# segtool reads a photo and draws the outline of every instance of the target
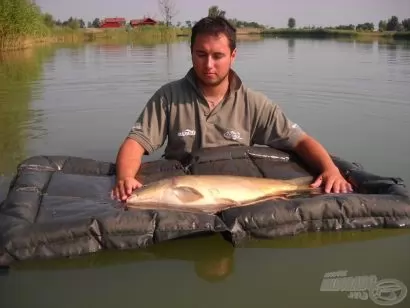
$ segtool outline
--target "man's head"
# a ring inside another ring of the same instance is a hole
[[[205,17],[195,24],[192,30],[191,43],[191,50],[193,66],[197,76],[204,85],[217,85],[227,78],[232,64],[236,55],[236,30],[227,20],[221,17]]]

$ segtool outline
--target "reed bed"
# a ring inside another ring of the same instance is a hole
[[[44,20],[39,7],[30,3],[26,0],[2,0],[0,6],[0,49],[5,50],[26,48],[39,41],[44,41],[50,33],[50,31],[44,23]]]
[[[141,26],[134,28],[128,27],[113,29],[87,29],[84,31],[85,41],[92,41],[101,39],[122,40],[127,39],[136,40],[148,38],[155,40],[173,39],[179,36],[184,36],[189,34],[188,30],[183,29],[174,27],[167,27],[159,25],[157,26]]]

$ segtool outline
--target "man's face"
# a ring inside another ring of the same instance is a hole
[[[193,67],[198,77],[203,84],[209,86],[215,86],[220,84],[228,75],[236,54],[236,49],[231,53],[228,38],[223,34],[219,34],[218,36],[204,35],[198,35],[195,40],[192,50],[192,57]]]

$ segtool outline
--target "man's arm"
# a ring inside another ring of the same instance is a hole
[[[322,171],[338,167],[334,165],[333,161],[328,153],[322,145],[312,137],[304,133],[301,138],[297,143],[294,148],[294,152],[296,152],[299,156],[305,160],[307,164],[319,172],[324,172]]]
[[[138,142],[130,138],[126,138],[121,146],[117,155],[116,164],[116,184],[112,191],[112,196],[119,200],[125,200],[131,194],[133,190],[142,186],[142,184],[137,181],[135,177],[141,165],[142,158],[144,154],[145,150]]]
[[[308,165],[317,170],[320,174],[314,183],[312,183],[312,187],[319,187],[323,182],[325,185],[325,192],[329,193],[333,190],[336,194],[340,192],[344,193],[353,191],[350,183],[348,183],[339,170],[326,150],[320,143],[310,136],[306,134],[303,134],[300,140],[296,144],[293,151],[299,155]]]
[[[161,87],[149,100],[131,129],[127,137],[122,144],[118,152],[116,162],[116,172],[117,178],[115,186],[112,191],[112,196],[120,200],[125,200],[131,194],[133,190],[143,185],[135,178],[140,168],[143,155],[151,153],[163,145],[167,135],[167,114],[166,99]]]
[[[295,123],[290,120],[284,113],[278,105],[272,103],[266,96],[259,94],[253,97],[255,109],[253,111],[255,115],[253,124],[254,130],[252,138],[254,143],[266,145],[274,148],[293,151],[310,166],[318,171],[319,175],[312,185],[314,187],[318,187],[324,184],[326,192],[347,192],[352,190],[351,186],[344,178],[326,150],[321,144],[307,134]]]
[[[116,170],[117,178],[122,179],[130,177],[135,177],[140,167],[141,163],[145,150],[138,142],[130,138],[126,138],[119,150],[116,161]]]

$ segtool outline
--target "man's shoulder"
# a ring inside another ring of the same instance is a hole
[[[268,96],[268,95],[261,91],[250,87],[243,84],[241,90],[244,97],[248,104],[252,106],[259,107],[263,106],[267,104],[275,105],[275,104]]]
[[[189,83],[186,78],[187,77],[183,77],[178,79],[170,81],[164,84],[158,89],[162,94],[167,95],[171,95],[173,94],[187,91],[189,88]]]

